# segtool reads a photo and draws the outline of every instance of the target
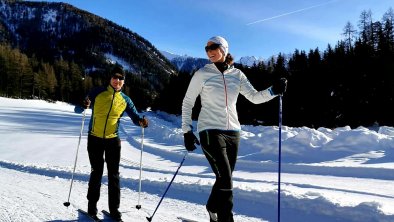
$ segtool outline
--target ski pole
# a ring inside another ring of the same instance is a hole
[[[282,95],[280,95],[279,98],[279,145],[278,170],[278,217],[278,222],[280,222],[280,202],[281,184],[281,140],[282,122]]]
[[[74,165],[72,175],[70,187],[69,191],[68,198],[67,202],[64,202],[63,205],[67,207],[70,205],[70,201],[69,203],[72,187],[73,184],[75,171],[77,162],[78,154],[80,146],[81,139],[83,131],[85,118],[86,114],[86,109],[84,109],[82,120],[81,128],[79,138],[77,149],[75,157]]]
[[[188,154],[188,153],[187,151],[183,158],[175,173],[166,189],[159,202],[151,217],[146,217],[146,218],[149,222],[152,221],[153,218],[161,203],[170,187],[176,176],[179,170],[183,164],[184,160],[185,162],[186,157]]]
[[[138,210],[141,209],[140,201],[141,185],[142,168],[142,160],[143,150],[144,134],[144,127],[142,127],[141,145],[140,160],[140,165],[139,180],[139,184],[138,201],[138,205],[137,203],[136,207]]]

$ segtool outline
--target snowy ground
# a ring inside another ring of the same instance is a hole
[[[394,221],[394,128],[381,126],[369,129],[361,127],[354,129],[347,127],[334,129],[318,128],[320,129],[282,127],[282,152],[281,217],[282,221],[320,221],[324,222],[341,221]],[[49,221],[58,222],[85,221],[84,215],[78,215],[77,208],[87,209],[86,194],[90,168],[88,161],[86,147],[86,135],[90,112],[87,112],[70,201],[72,206],[65,208],[62,203],[67,201],[73,167],[81,125],[82,115],[74,112],[74,107],[64,103],[48,103],[43,101],[0,98],[0,221]],[[143,162],[141,203],[142,209],[137,211],[138,193],[141,129],[132,125],[129,118],[123,118],[121,130],[122,146],[121,177],[122,192],[121,207],[125,221],[139,222],[146,221],[146,216],[151,216],[174,173],[185,155],[179,117],[155,112],[144,112],[150,121],[150,126],[145,131]],[[277,221],[277,191],[278,127],[265,127],[243,126],[242,139],[238,162],[234,174],[235,222]],[[163,222],[181,221],[176,216],[183,216],[203,222],[208,221],[204,205],[215,177],[200,150],[189,154],[152,221]],[[99,209],[107,209],[107,182],[104,176],[101,198],[98,205]]]

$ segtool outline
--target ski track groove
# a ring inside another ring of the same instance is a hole
[[[74,204],[73,202],[85,203],[87,205],[84,194],[79,199],[79,201],[73,200],[76,187],[81,183],[87,184],[89,175],[81,175],[75,175],[74,178],[73,192],[71,194],[70,206],[67,208],[58,200],[66,201],[65,197],[61,196],[48,194],[42,191],[42,187],[36,186],[26,188],[24,183],[21,181],[16,182],[16,184],[1,184],[0,187],[8,185],[13,187],[3,190],[15,190],[18,195],[11,198],[10,204],[6,204],[12,207],[4,211],[1,208],[1,211],[8,215],[10,222],[36,222],[47,220],[48,222],[48,218],[55,219],[57,214],[45,214],[45,208],[50,208],[51,205],[59,205],[59,209],[67,209],[69,213],[68,212],[69,217],[78,217],[77,208],[85,209],[86,207]],[[71,177],[71,173],[65,173],[65,172],[52,169],[30,166],[24,166],[20,164],[5,163],[4,161],[0,161],[0,170],[5,169],[23,174],[27,174],[30,176],[42,176],[46,178],[45,180],[52,182],[60,180],[64,180],[63,185],[64,191],[68,191],[69,181]],[[150,184],[145,184],[145,187],[150,186],[156,186],[157,194],[155,202],[157,203],[164,190],[167,185],[168,181],[156,181]],[[159,209],[155,216],[155,221],[169,222],[173,222],[173,219],[168,219],[169,215],[166,213]],[[24,199],[36,199],[41,200],[45,199],[45,205],[31,207],[31,204],[26,205],[26,204],[21,196],[27,197]],[[185,203],[180,198],[176,203],[163,201],[163,204],[176,205],[177,209],[183,209],[185,205],[178,203],[178,202]],[[144,212],[139,221],[146,221],[146,216],[149,216],[149,212],[153,212],[153,209],[139,210],[141,213]],[[184,190],[183,185],[173,184],[172,188],[172,192],[176,194],[178,190]],[[261,221],[251,217],[246,217],[242,215],[237,215],[237,217],[246,219],[240,221]],[[132,191],[128,187],[122,186],[122,193],[129,193]],[[102,196],[106,196],[106,187],[102,191]],[[185,190],[190,190],[190,192],[196,192],[192,186],[191,188]],[[173,198],[169,194],[166,198]],[[207,192],[211,189],[206,188],[205,192]],[[106,209],[105,203],[102,208],[102,209]],[[9,194],[4,194],[1,196],[9,196]],[[56,203],[50,203],[57,199]],[[200,212],[206,212],[203,208]],[[105,180],[102,185],[106,186]],[[3,222],[3,219],[8,217],[4,217],[0,219]],[[136,201],[137,197],[131,199]],[[128,211],[120,210],[125,213]],[[66,193],[58,193],[62,195]],[[129,183],[122,183],[127,185]],[[132,195],[136,195],[134,192]],[[41,215],[39,217],[35,215]]]
[[[19,164],[0,161],[0,167],[5,167],[9,169],[13,169],[22,172],[28,172],[33,173],[39,175],[51,175],[55,177],[60,177],[66,179],[71,178],[71,172],[66,172],[56,169],[47,168],[43,168],[38,166],[27,166]],[[362,191],[353,190],[352,188],[339,188],[307,184],[299,183],[286,182],[282,181],[283,186],[282,191],[285,192],[286,190],[285,186],[293,186],[306,189],[311,189],[326,190],[359,194],[375,196],[386,198],[394,198],[394,195],[382,195],[377,193]],[[236,178],[233,183],[242,182],[254,182],[256,183],[277,185],[277,181],[262,180],[256,181],[245,180]],[[82,173],[75,173],[74,180],[84,181],[88,181],[89,175]],[[168,182],[167,180],[163,181],[157,181],[143,180],[143,183],[147,183],[156,184],[161,183],[165,186]],[[242,192],[250,193],[252,190],[245,190],[241,187],[235,187],[234,190],[239,194],[237,195],[242,195]],[[177,177],[184,175],[189,176],[193,176],[192,174],[179,172]],[[43,192],[38,192],[43,196],[49,198],[52,196]],[[167,173],[172,174],[172,171],[168,171],[158,170],[157,172],[163,173]],[[104,185],[106,185],[107,179],[103,178]],[[210,188],[202,189],[209,193]],[[214,176],[206,176],[213,179],[214,179]],[[187,186],[187,184],[180,184],[183,186]],[[199,184],[203,187],[207,185]],[[133,183],[138,182],[135,179]],[[177,184],[177,181],[174,181],[174,184]],[[192,187],[196,184],[191,184]],[[201,175],[198,176],[201,177]]]

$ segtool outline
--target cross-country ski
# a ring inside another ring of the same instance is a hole
[[[102,212],[106,218],[107,217],[110,218],[112,221],[117,222],[122,222],[124,221],[120,218],[116,218],[111,215],[110,212],[106,211],[107,210],[102,210]]]
[[[199,222],[199,221],[191,219],[189,219],[184,217],[178,216],[180,217],[176,217],[182,221],[180,222]]]
[[[85,217],[90,219],[92,221],[99,222],[103,221],[101,219],[96,216],[91,215],[89,214],[85,211],[81,209],[78,209],[78,212],[85,216]]]

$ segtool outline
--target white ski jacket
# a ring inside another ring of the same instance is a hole
[[[241,128],[236,109],[236,104],[239,93],[241,94],[253,103],[258,104],[268,101],[277,96],[272,94],[271,87],[258,92],[251,84],[243,72],[236,68],[232,67],[224,71],[223,75],[213,63],[212,63],[206,65],[197,71],[192,78],[182,104],[182,131],[185,133],[192,130],[192,120],[191,116],[195,101],[198,95],[201,95],[201,110],[198,117],[197,130],[199,132],[209,129],[230,130],[239,131]]]

